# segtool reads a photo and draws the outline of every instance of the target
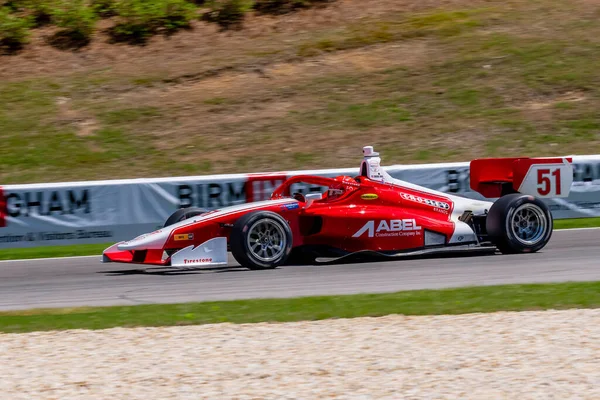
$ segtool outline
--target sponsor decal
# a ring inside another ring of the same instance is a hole
[[[373,193],[369,193],[361,195],[361,199],[366,200],[374,200],[378,198],[378,195]]]
[[[573,177],[574,182],[591,182],[595,181],[600,180],[600,163],[596,161],[596,162],[587,163],[583,162],[573,163],[574,172]]]
[[[209,263],[213,261],[213,258],[201,258],[197,259],[184,259],[184,264],[190,264],[205,263]]]
[[[446,170],[446,181],[447,189],[442,191],[446,191],[450,193],[457,193],[470,192],[470,171],[468,167],[466,168],[462,168],[452,169]]]
[[[211,239],[196,247],[190,245],[174,253],[171,258],[171,266],[178,266],[194,264],[198,265],[205,264],[227,264],[227,241],[226,237],[217,237],[212,239]]]
[[[441,210],[450,210],[450,206],[448,203],[440,201],[425,198],[406,193],[401,193],[401,196],[403,199],[428,205]]]
[[[186,184],[180,184],[176,186],[176,195],[179,200],[179,208],[198,207],[213,210],[225,207],[258,201],[269,200],[273,191],[287,179],[287,176],[283,174],[257,174],[255,175],[249,174],[247,181],[225,181],[210,183]],[[314,191],[311,187],[310,191]]]
[[[369,221],[354,234],[353,237],[360,237],[367,232],[368,237],[379,237],[402,236],[411,236],[420,235],[422,231],[422,227],[418,225],[415,219],[400,219],[396,220],[381,220],[377,225],[374,220]]]
[[[79,240],[105,238],[113,238],[113,231],[99,231],[77,230],[70,232],[48,232],[44,231],[40,232],[31,232],[20,234],[0,235],[0,243],[10,243],[29,242],[44,241],[67,240]]]
[[[190,234],[175,234],[174,236],[174,240],[176,241],[180,241],[193,240],[194,236],[193,233],[188,233]]]
[[[364,161],[368,166],[369,171],[368,174],[369,178],[375,180],[379,181],[383,181],[384,179],[381,167],[380,162],[381,161],[379,157],[374,157],[376,158],[370,158]],[[362,164],[361,166],[361,167],[365,164]]]
[[[179,208],[196,207],[211,209],[216,209],[232,205],[242,204],[248,202],[246,196],[246,184],[243,182],[222,182],[219,183],[183,184],[177,185],[176,195],[179,200]]]
[[[287,178],[287,174],[278,173],[273,174],[249,174],[247,183],[246,184],[246,198],[248,202],[261,201],[270,199],[271,195],[275,189],[283,183]]]
[[[299,207],[299,205],[296,201],[295,203],[291,203],[282,205],[281,208],[283,210],[291,210],[298,209]]]
[[[42,191],[5,193],[0,202],[4,203],[3,207],[6,211],[6,214],[11,217],[27,217],[31,215],[49,216],[50,215],[69,215],[78,213],[91,214],[91,209],[90,194],[87,188],[82,190],[66,190]],[[1,209],[0,213],[4,213]]]

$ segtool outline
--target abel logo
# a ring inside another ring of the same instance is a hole
[[[377,237],[400,236],[409,236],[420,235],[422,227],[418,226],[415,219],[402,219],[400,220],[382,220],[377,224],[377,228],[374,220],[369,221],[352,236],[355,237],[361,237],[366,231],[369,237]]]

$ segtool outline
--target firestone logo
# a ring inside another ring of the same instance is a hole
[[[361,237],[366,232],[369,237],[403,236],[412,236],[421,234],[422,227],[417,224],[415,219],[400,219],[398,220],[381,220],[375,230],[375,221],[373,220],[369,221],[352,236],[355,237]]]
[[[213,259],[211,258],[202,258],[200,259],[184,259],[184,264],[191,264],[204,263],[208,263],[213,261]]]
[[[449,210],[451,206],[447,203],[439,201],[424,198],[410,194],[405,193],[401,193],[401,197],[404,199],[420,203],[425,204],[445,210]]]

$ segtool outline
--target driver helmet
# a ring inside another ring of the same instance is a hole
[[[354,179],[348,176],[342,176],[335,178],[335,182],[330,185],[328,189],[327,196],[330,199],[335,199],[343,196],[346,192],[354,190],[356,185]],[[352,181],[353,185],[350,184]]]
[[[344,193],[344,191],[342,187],[332,187],[330,186],[328,190],[328,195],[326,196],[330,199],[334,199],[339,197],[343,195]]]

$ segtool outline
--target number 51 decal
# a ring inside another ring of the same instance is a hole
[[[514,173],[514,178],[518,187],[518,192],[525,194],[529,194],[541,198],[548,198],[567,197],[570,191],[573,179],[573,168],[571,163],[566,160],[555,158],[547,159],[539,158],[537,159],[524,159],[518,161]],[[521,179],[520,185],[518,184]]]
[[[538,194],[542,196],[546,196],[552,192],[555,187],[555,195],[560,197],[561,193],[561,172],[560,168],[550,169],[545,168],[543,169],[537,169],[537,183],[538,185],[537,190]],[[552,180],[551,182],[551,177],[554,177],[554,186]]]

